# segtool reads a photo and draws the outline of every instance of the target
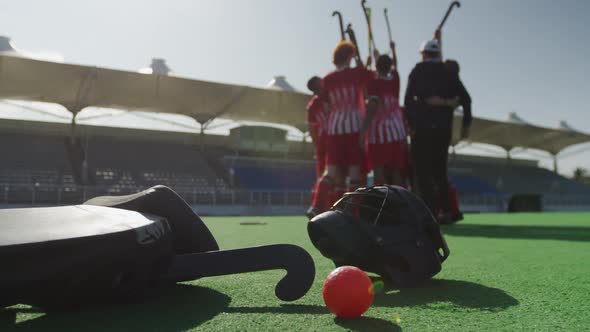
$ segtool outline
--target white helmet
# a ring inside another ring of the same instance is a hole
[[[439,53],[440,51],[440,46],[437,40],[429,40],[423,42],[420,47],[420,52],[426,52]]]

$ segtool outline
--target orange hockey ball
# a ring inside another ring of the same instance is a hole
[[[366,273],[357,267],[349,266],[342,266],[332,271],[325,279],[322,290],[324,301],[329,310],[338,317],[345,318],[355,318],[360,316],[371,306],[374,296],[374,292],[371,280]]]

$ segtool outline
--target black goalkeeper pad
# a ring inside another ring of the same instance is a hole
[[[2,268],[0,275],[0,306],[22,303],[47,306],[94,302],[105,299],[115,301],[135,300],[144,294],[153,293],[151,288],[174,282],[193,280],[203,277],[275,269],[286,269],[288,274],[276,285],[275,294],[282,300],[291,301],[302,297],[310,288],[315,276],[314,262],[306,251],[297,246],[283,244],[219,251],[217,243],[203,222],[179,196],[166,186],[156,186],[138,194],[119,197],[99,197],[77,206],[0,210],[0,261]]]
[[[366,271],[377,273],[383,277],[396,283],[401,287],[409,287],[417,285],[429,279],[440,271],[442,262],[449,256],[449,249],[435,219],[424,203],[415,195],[401,187],[391,186],[378,186],[370,188],[361,188],[354,192],[345,194],[330,210],[315,217],[308,223],[308,232],[313,245],[326,257],[332,259],[337,266],[348,265],[356,266]]]

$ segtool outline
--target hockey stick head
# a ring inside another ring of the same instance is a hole
[[[372,30],[370,15],[371,10],[370,8],[366,6],[366,0],[361,0],[361,4],[366,21],[368,30],[369,38],[369,47],[370,53],[372,53],[372,49],[376,49],[375,42],[373,37]],[[372,54],[369,55],[372,56]]]
[[[356,36],[351,23],[349,23],[345,31],[349,36],[350,41],[357,47],[357,52],[358,50],[358,45],[356,40]]]
[[[366,10],[367,9],[366,4],[366,0],[361,0],[361,6]]]
[[[340,12],[338,11],[333,11],[332,16],[335,17],[333,16],[338,16],[338,17],[340,21],[342,20],[342,16]]]
[[[275,288],[275,296],[284,301],[294,301],[304,296],[311,287],[315,277],[315,265],[309,253],[300,247],[288,244],[276,244],[263,246],[181,255],[174,257],[169,269],[163,279],[175,282],[193,280],[198,278],[251,272],[281,269],[286,270],[287,274],[278,282]]]
[[[365,16],[365,17],[370,30],[370,22],[369,13],[369,9],[366,5],[366,0],[362,0],[361,3],[362,9],[363,7],[363,12]]]
[[[458,1],[453,1],[449,6],[449,7],[443,19],[438,27],[438,30],[441,30],[449,16],[454,7],[460,8],[461,7],[461,3]]]
[[[362,62],[360,52],[356,38],[355,33],[352,27],[352,25],[350,22],[347,26],[346,32],[349,36],[350,41],[354,44],[356,49],[356,53],[355,58],[356,56],[358,63]]]
[[[341,13],[338,11],[334,11],[332,14],[332,16],[338,16],[340,32],[341,34],[341,39],[344,40],[345,40],[345,33],[343,25],[343,21]]]
[[[388,34],[390,42],[393,41],[391,30],[391,28],[388,16],[388,12],[387,8],[384,8],[384,15],[388,32]]]

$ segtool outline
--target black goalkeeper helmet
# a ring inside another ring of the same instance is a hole
[[[435,218],[419,197],[401,187],[387,185],[359,189],[354,192],[346,193],[330,210],[315,217],[308,224],[308,233],[313,244],[324,256],[333,260],[336,266],[350,265],[358,267],[366,271],[376,273],[402,287],[414,286],[429,279],[441,270],[441,264],[449,255],[449,250]]]

